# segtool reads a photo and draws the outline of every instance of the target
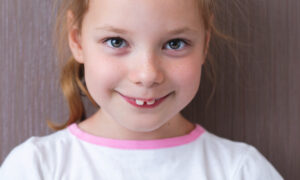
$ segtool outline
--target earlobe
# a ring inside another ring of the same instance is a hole
[[[74,21],[74,17],[72,12],[70,11],[68,11],[67,15],[68,39],[69,46],[73,56],[75,60],[79,62],[80,63],[84,63],[83,60],[82,49],[80,35],[78,27],[73,23]]]

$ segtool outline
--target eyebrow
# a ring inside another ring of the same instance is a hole
[[[123,29],[118,28],[111,26],[104,26],[102,27],[97,27],[96,30],[101,30],[113,32],[121,34],[129,34],[129,32]],[[170,34],[180,34],[186,32],[198,32],[197,30],[186,27],[181,27],[183,28],[180,28],[168,31],[167,33]]]

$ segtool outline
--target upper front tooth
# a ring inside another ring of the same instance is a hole
[[[155,103],[155,100],[150,100],[152,101],[147,101],[147,105],[151,105]]]
[[[143,103],[145,102],[141,100],[137,100],[136,98],[136,104],[141,105],[145,104]]]

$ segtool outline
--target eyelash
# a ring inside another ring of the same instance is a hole
[[[174,39],[173,39],[167,42],[167,44],[168,44],[173,41],[177,41],[181,42],[186,46],[191,45],[187,42],[188,41],[180,38],[176,38]],[[107,39],[103,40],[103,43],[106,43],[111,40],[121,40],[122,44],[125,40],[123,38],[119,37],[108,37],[110,38],[105,38]],[[119,47],[114,47],[111,45],[108,46],[115,49],[121,49],[122,47],[123,46]],[[182,49],[184,49],[184,47],[178,50],[179,49],[171,49],[170,47],[171,50],[178,51]],[[181,48],[181,45],[180,46]]]

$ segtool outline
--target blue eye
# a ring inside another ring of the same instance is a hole
[[[121,48],[122,47],[122,43],[125,41],[121,38],[119,37],[115,37],[111,38],[107,38],[104,42],[106,43],[107,42],[111,42],[109,43],[110,45],[109,46],[113,48]]]
[[[104,43],[108,43],[109,46],[113,48],[121,48],[125,46],[126,46],[126,44],[124,45],[125,40],[119,37],[111,37],[106,39],[105,38]],[[182,39],[174,39],[170,41],[168,41],[167,46],[170,47],[166,49],[170,49],[173,50],[178,50],[182,49],[187,45],[189,44],[184,40]]]
[[[170,49],[174,50],[178,50],[181,49],[186,45],[187,45],[189,44],[185,41],[181,39],[174,39],[170,41],[166,44],[169,45]]]

